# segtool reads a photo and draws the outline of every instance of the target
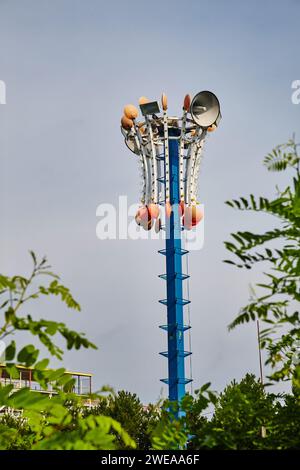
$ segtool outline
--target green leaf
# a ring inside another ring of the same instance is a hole
[[[8,361],[12,361],[14,359],[16,352],[16,343],[13,339],[10,344],[6,347],[5,352],[5,360]]]
[[[39,350],[34,347],[36,346],[30,345],[26,345],[26,346],[22,348],[20,352],[18,354],[17,358],[20,363],[24,363],[25,365],[29,367],[33,365],[36,361],[38,357],[39,353]]]
[[[200,393],[202,393],[206,391],[210,388],[211,384],[210,382],[206,383],[200,388]]]
[[[20,377],[20,373],[15,364],[9,363],[8,362],[5,366],[5,368],[11,379],[19,379]]]
[[[29,252],[32,258],[34,265],[37,265],[37,260],[36,256],[34,252],[30,250]]]
[[[49,363],[49,359],[46,359],[46,358],[36,363],[34,367],[36,371],[37,370],[41,370],[39,371],[46,369],[48,367]]]

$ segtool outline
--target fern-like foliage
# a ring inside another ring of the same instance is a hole
[[[270,377],[275,380],[284,380],[299,377],[300,357],[299,345],[300,335],[300,322],[299,311],[295,311],[291,314],[289,309],[300,301],[300,182],[298,146],[293,138],[286,144],[280,145],[264,158],[264,163],[269,171],[281,171],[292,168],[296,173],[292,179],[291,184],[283,190],[277,190],[277,196],[272,200],[262,197],[256,197],[252,194],[248,197],[241,197],[225,203],[236,210],[266,213],[276,217],[279,223],[277,228],[261,233],[254,233],[247,231],[241,231],[231,234],[231,240],[225,242],[225,247],[235,257],[224,261],[239,268],[251,269],[256,263],[266,263],[268,268],[265,273],[266,282],[256,285],[265,291],[264,295],[257,296],[253,290],[249,304],[242,308],[239,314],[228,328],[231,329],[241,324],[259,319],[269,326],[262,331],[261,344],[268,349],[267,363],[274,367],[274,372]],[[283,334],[278,336],[278,330],[281,326],[285,326]],[[272,241],[272,248],[267,245]],[[297,385],[300,386],[298,378]]]
[[[300,144],[296,144],[294,135],[287,143],[276,146],[264,159],[264,164],[269,171],[283,171],[290,167],[295,168],[299,171],[299,157],[297,153],[297,148]]]

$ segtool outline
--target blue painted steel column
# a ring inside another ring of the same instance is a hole
[[[168,339],[168,372],[169,394],[169,400],[179,403],[185,394],[185,375],[184,358],[185,360],[184,345],[183,307],[182,300],[183,296],[182,287],[182,262],[181,239],[181,223],[178,209],[180,200],[179,179],[179,175],[178,140],[173,139],[169,139],[169,167],[170,189],[170,202],[173,208],[170,218],[166,217],[166,255],[167,307]]]

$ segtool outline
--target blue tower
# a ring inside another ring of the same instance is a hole
[[[195,95],[192,101],[188,94],[184,98],[182,118],[168,117],[166,95],[162,95],[161,103],[163,114],[159,116],[160,110],[158,103],[143,97],[138,101],[143,118],[138,122],[138,109],[133,105],[125,106],[120,128],[126,145],[139,159],[141,175],[141,205],[135,217],[137,224],[147,231],[154,229],[157,233],[165,229],[165,248],[159,251],[166,259],[166,273],[159,276],[166,281],[166,299],[158,301],[167,308],[167,323],[159,327],[167,332],[167,350],[159,353],[168,359],[168,377],[160,380],[169,386],[169,400],[179,405],[185,394],[185,385],[193,380],[185,375],[185,359],[192,351],[186,351],[184,345],[184,334],[191,326],[184,323],[184,308],[191,300],[183,298],[183,282],[190,276],[182,271],[182,258],[189,252],[182,247],[182,231],[191,230],[200,222],[203,215],[198,205],[198,179],[203,147],[207,133],[215,130],[221,118],[219,101],[215,95],[207,90]],[[162,207],[165,212],[165,225],[162,221]],[[176,417],[183,413],[177,405]]]
[[[166,215],[166,249],[159,252],[166,256],[166,274],[160,275],[160,277],[166,280],[167,289],[167,298],[159,302],[167,306],[167,325],[162,325],[161,328],[166,330],[168,338],[168,351],[159,353],[168,358],[168,378],[160,380],[169,385],[169,401],[179,403],[185,394],[185,385],[191,381],[191,378],[186,378],[185,371],[185,358],[192,353],[184,350],[184,333],[190,326],[184,325],[184,316],[183,307],[191,301],[183,299],[183,281],[190,276],[182,273],[182,256],[189,252],[181,247],[181,237],[182,229],[180,213],[180,198],[179,155],[178,134],[170,129],[169,131],[170,185],[170,203],[173,209],[170,216]]]

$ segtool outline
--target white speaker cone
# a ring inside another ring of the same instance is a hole
[[[212,92],[207,91],[203,91],[194,96],[192,101],[190,109],[191,114],[194,121],[199,127],[207,128],[215,123],[220,115],[220,105],[218,99]]]
[[[125,143],[128,148],[134,153],[138,155],[139,155],[140,152],[139,151],[134,137],[132,136],[127,136],[125,139]]]

